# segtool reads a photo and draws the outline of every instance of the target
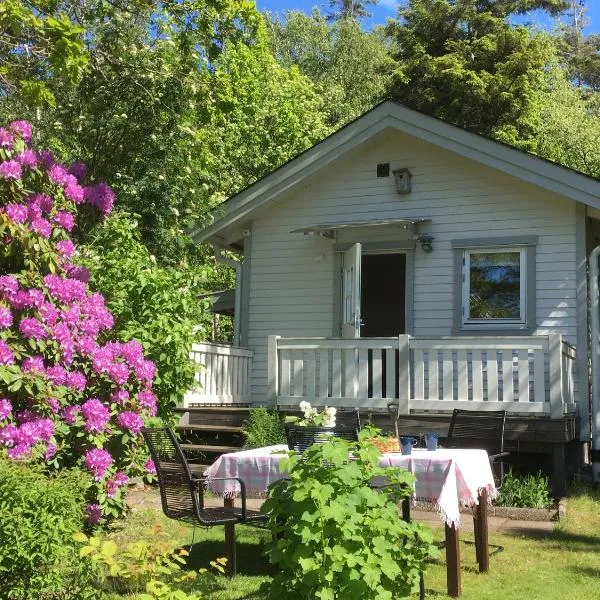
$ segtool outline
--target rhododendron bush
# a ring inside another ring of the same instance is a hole
[[[31,125],[18,120],[0,131],[0,363],[0,453],[16,460],[42,461],[52,470],[81,464],[90,474],[88,518],[92,524],[121,513],[129,478],[153,471],[140,432],[146,421],[157,413],[157,401],[152,389],[156,365],[145,357],[141,344],[134,340],[119,342],[111,332],[113,318],[102,295],[92,291],[88,285],[89,271],[73,263],[77,250],[70,236],[79,219],[86,221],[102,218],[111,212],[115,198],[111,188],[104,184],[87,182],[85,165],[79,163],[60,165],[49,151],[37,151],[31,147]]]

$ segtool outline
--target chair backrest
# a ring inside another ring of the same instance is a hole
[[[163,512],[169,517],[180,520],[195,519],[199,513],[200,507],[200,499],[196,493],[190,470],[182,450],[173,431],[168,428],[143,428],[142,433],[150,452],[151,457],[155,465],[160,491]]]
[[[307,427],[290,424],[285,428],[288,447],[297,452],[302,453],[310,446],[317,443],[328,443],[333,437],[344,439],[350,441],[358,441],[358,434],[356,429],[349,427],[339,427],[336,423],[336,428]]]
[[[351,408],[347,409],[338,409],[336,413],[336,427],[339,428],[353,429],[357,432],[361,430],[360,412],[359,408]]]
[[[448,445],[453,447],[472,448],[484,448],[491,454],[497,454],[504,451],[504,435],[506,416],[506,411],[481,411],[454,409],[448,433]]]

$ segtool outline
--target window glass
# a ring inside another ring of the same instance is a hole
[[[465,299],[468,303],[468,320],[522,321],[524,316],[523,269],[521,249],[513,251],[466,251],[465,265],[468,270],[465,278],[468,282]]]

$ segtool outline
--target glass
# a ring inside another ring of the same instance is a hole
[[[469,256],[469,315],[471,319],[484,319],[521,320],[521,281],[520,252],[494,252],[478,253],[472,252]]]

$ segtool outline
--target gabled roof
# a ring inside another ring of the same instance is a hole
[[[250,214],[349,151],[388,128],[395,129],[543,188],[600,210],[600,181],[571,169],[463,129],[406,107],[393,101],[384,101],[350,123],[240,192],[212,211],[213,222],[190,232],[196,242],[219,241],[219,233],[222,229],[248,219]]]

